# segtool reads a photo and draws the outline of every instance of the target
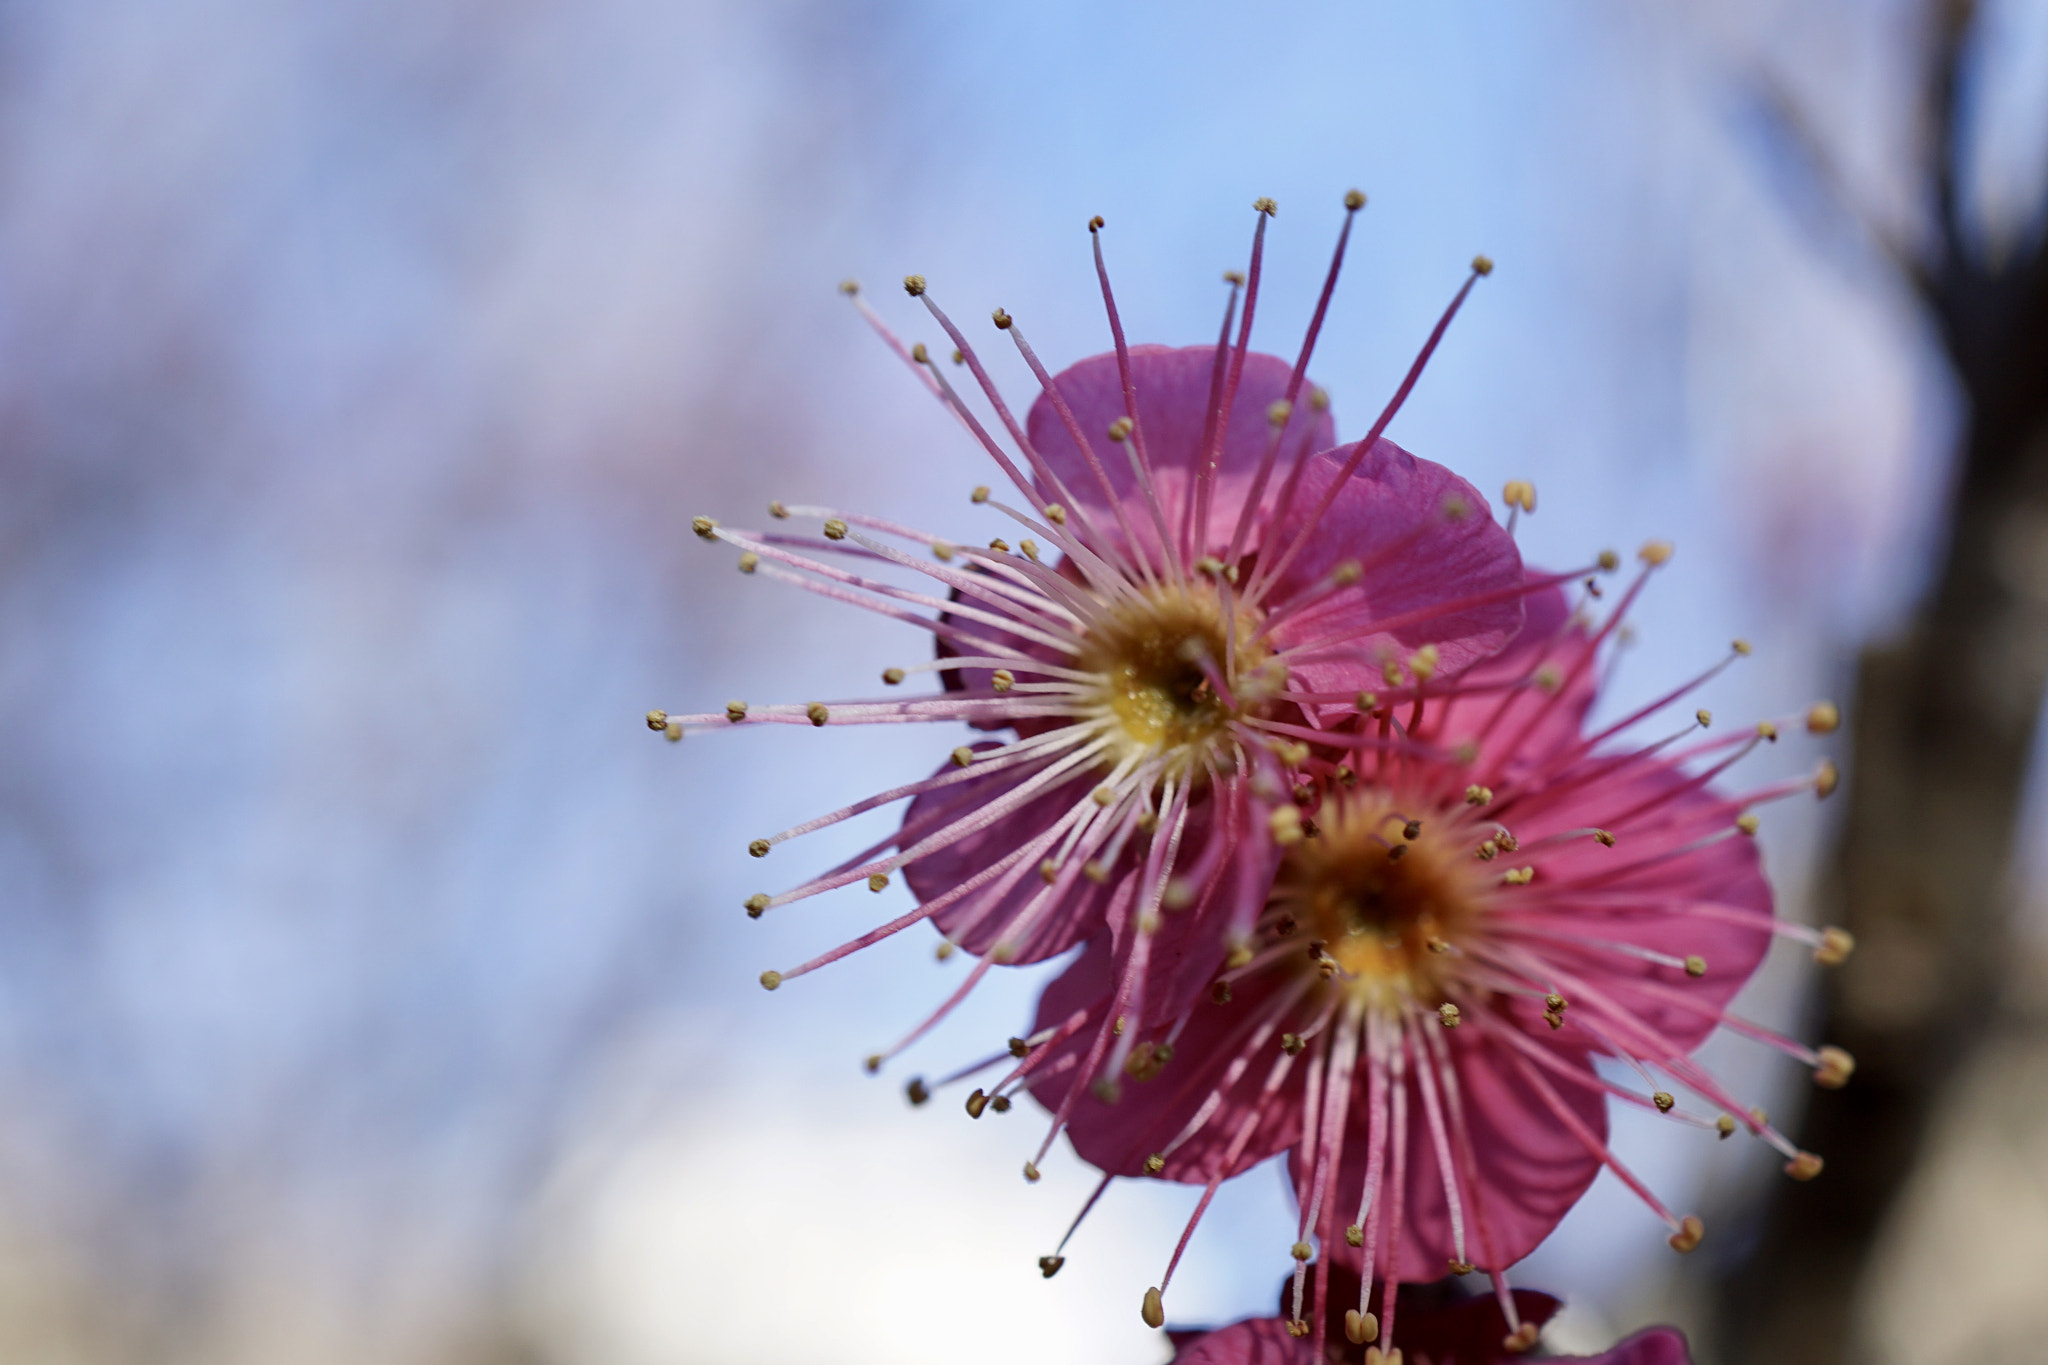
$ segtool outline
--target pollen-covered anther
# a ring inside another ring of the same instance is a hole
[[[1157,1328],[1163,1326],[1164,1316],[1162,1295],[1160,1288],[1152,1287],[1146,1290],[1141,1303],[1141,1317],[1148,1327]]]
[[[1818,1064],[1814,1072],[1815,1083],[1823,1088],[1839,1089],[1845,1086],[1855,1071],[1856,1064],[1852,1055],[1840,1047],[1828,1045],[1817,1049]]]
[[[1064,526],[1067,521],[1067,513],[1064,507],[1057,503],[1046,504],[1043,510],[1047,520],[1055,525]]]
[[[1008,692],[1015,684],[1015,675],[1010,669],[996,669],[992,675],[991,680],[991,687],[998,692]]]
[[[1036,1183],[1041,1177],[1041,1173],[1034,1162],[1027,1161],[1023,1167],[1023,1174],[1028,1183]]]
[[[701,515],[692,518],[692,528],[696,535],[707,541],[716,540],[715,533],[718,523],[710,517]]]
[[[943,940],[934,947],[935,960],[942,963],[950,959],[956,951],[956,945],[949,941]]]
[[[1760,827],[1760,818],[1755,812],[1744,812],[1735,820],[1735,827],[1746,836],[1754,837]]]
[[[1825,734],[1834,732],[1840,725],[1840,710],[1833,702],[1824,700],[1816,703],[1809,708],[1805,717],[1805,725],[1810,734]]]
[[[1533,680],[1538,689],[1548,695],[1555,695],[1560,689],[1564,680],[1560,671],[1555,665],[1545,664],[1537,669],[1533,676]]]
[[[906,676],[905,670],[899,667],[890,667],[883,670],[881,677],[884,683],[891,686],[900,685],[904,680]]]
[[[1301,814],[1299,809],[1291,804],[1275,808],[1269,816],[1268,825],[1274,842],[1283,847],[1291,846],[1300,842],[1303,836]]]
[[[1816,797],[1823,800],[1832,795],[1839,785],[1840,779],[1839,769],[1832,760],[1823,760],[1814,778],[1814,786]]]
[[[758,554],[748,550],[740,556],[736,564],[737,570],[743,574],[753,574],[758,567],[760,560]]]
[[[770,898],[766,893],[755,893],[747,898],[743,905],[749,917],[757,919],[762,915],[769,906]]]
[[[1277,204],[1275,200],[1269,197],[1262,196],[1254,200],[1253,207],[1257,212],[1271,217],[1277,213]]]
[[[905,277],[903,282],[906,293],[912,297],[922,296],[926,292],[927,282],[923,275],[912,274]]]
[[[1305,1048],[1305,1041],[1298,1035],[1292,1032],[1282,1033],[1281,1042],[1282,1050],[1289,1055],[1297,1055]]]
[[[1467,787],[1464,796],[1465,803],[1474,807],[1481,807],[1491,802],[1493,798],[1493,791],[1487,786],[1474,784]]]
[[[842,281],[838,287],[839,292],[850,297],[857,295],[860,291],[860,286],[857,280],[850,278]]]
[[[779,500],[771,500],[767,505],[766,509],[771,517],[778,520],[787,520],[790,515],[784,503]]]
[[[1620,562],[1619,554],[1611,549],[1601,551],[1598,555],[1596,561],[1598,568],[1604,572],[1613,572],[1618,569]]]
[[[987,1106],[988,1097],[984,1089],[976,1088],[967,1098],[965,1102],[965,1110],[971,1118],[979,1120]]]
[[[1510,480],[1505,484],[1502,495],[1503,502],[1507,505],[1528,513],[1534,513],[1536,505],[1536,493],[1533,483],[1523,480]]]
[[[1564,1020],[1562,1013],[1552,1010],[1544,1012],[1543,1017],[1545,1021],[1554,1031],[1562,1028]]]
[[[956,766],[963,768],[967,767],[973,762],[975,755],[974,750],[966,746],[959,746],[952,751],[951,757]]]
[[[1651,1097],[1653,1103],[1660,1112],[1668,1113],[1675,1107],[1676,1099],[1668,1092],[1659,1090],[1654,1092]]]
[[[763,858],[768,854],[772,846],[769,840],[762,838],[751,840],[748,846],[748,853],[755,858]]]
[[[986,485],[978,485],[970,491],[970,501],[977,505],[986,503],[991,498],[991,488]]]
[[[848,534],[848,526],[844,520],[837,518],[829,518],[823,524],[823,533],[828,540],[838,541],[846,538]]]
[[[1664,540],[1652,540],[1645,543],[1638,552],[1638,558],[1645,564],[1652,567],[1660,566],[1668,562],[1676,550],[1672,542]]]
[[[1529,866],[1516,869],[1511,869],[1502,874],[1502,883],[1508,885],[1527,885],[1533,880],[1535,869]]]
[[[670,743],[679,742],[683,737],[684,733],[682,725],[678,721],[670,720],[663,730],[663,735]]]
[[[1362,1226],[1355,1223],[1346,1227],[1344,1234],[1347,1245],[1355,1248],[1362,1247],[1364,1234]]]
[[[1305,1262],[1311,1259],[1313,1255],[1313,1247],[1306,1241],[1297,1241],[1291,1248],[1291,1254],[1296,1261]]]
[[[1699,1245],[1704,1235],[1704,1225],[1698,1216],[1689,1214],[1682,1218],[1679,1230],[1673,1233],[1668,1240],[1669,1245],[1675,1250],[1681,1253],[1689,1253]]]
[[[1756,732],[1758,736],[1771,743],[1775,743],[1779,737],[1780,731],[1776,723],[1768,720],[1757,723]]]
[[[1025,556],[1035,562],[1039,560],[1039,548],[1036,542],[1028,538],[1019,541],[1019,549]]]
[[[1299,1339],[1308,1337],[1310,1330],[1310,1324],[1303,1318],[1289,1318],[1286,1323],[1286,1331],[1290,1337]]]
[[[998,536],[989,542],[989,548],[1000,553],[1008,553],[1010,548],[1007,542]]]
[[[1094,215],[1089,220],[1087,226],[1091,234],[1098,232],[1106,225],[1106,221],[1102,215]]]
[[[1446,1002],[1438,1006],[1438,1016],[1442,1025],[1447,1028],[1456,1028],[1462,1023],[1462,1017],[1458,1007],[1454,1003]]]
[[[1612,833],[1603,829],[1594,829],[1591,834],[1595,841],[1605,847],[1614,847],[1617,841]]]
[[[1481,254],[1474,257],[1471,263],[1471,268],[1474,274],[1482,277],[1489,276],[1494,268],[1494,263],[1488,256]]]
[[[886,889],[889,884],[889,879],[887,875],[879,872],[870,875],[867,879],[867,885],[871,892],[878,893]]]
[[[1049,857],[1041,861],[1038,869],[1041,877],[1046,883],[1051,884],[1058,880],[1061,865],[1054,859]]]
[[[1462,1276],[1470,1274],[1474,1268],[1472,1263],[1452,1257],[1447,1259],[1447,1267],[1452,1275]]]
[[[1435,644],[1426,644],[1412,654],[1408,661],[1408,668],[1418,683],[1427,681],[1436,672],[1440,662],[1440,651]]]
[[[1521,1354],[1534,1348],[1540,1336],[1540,1330],[1537,1324],[1531,1321],[1524,1321],[1517,1328],[1502,1339],[1502,1348],[1512,1354]]]
[[[1384,1351],[1377,1345],[1367,1347],[1364,1359],[1364,1365],[1402,1365],[1403,1359],[1402,1352],[1397,1348],[1390,1348]]]
[[[1133,428],[1133,424],[1129,416],[1119,416],[1111,421],[1107,427],[1107,435],[1112,442],[1123,442],[1128,438]]]
[[[760,974],[759,981],[763,988],[770,991],[777,989],[782,982],[782,975],[777,971],[771,969]]]
[[[994,324],[999,330],[1008,330],[1012,325],[1013,319],[1002,307],[998,306],[992,312],[991,317]]]
[[[1012,1101],[1008,1096],[996,1095],[990,1100],[990,1108],[998,1114],[1006,1113],[1012,1108]]]
[[[1737,1122],[1731,1115],[1723,1113],[1715,1120],[1715,1128],[1719,1138],[1724,1140],[1734,1134],[1737,1129]]]
[[[930,1100],[930,1091],[921,1077],[912,1077],[905,1087],[906,1099],[914,1106],[921,1106]]]
[[[1350,586],[1360,582],[1363,576],[1363,567],[1357,560],[1345,560],[1339,562],[1331,572],[1331,581],[1337,586]]]
[[[1689,977],[1696,978],[1704,977],[1708,969],[1708,965],[1704,957],[1697,955],[1688,955],[1684,960],[1684,970]]]
[[[806,715],[813,727],[823,727],[828,723],[830,716],[829,708],[825,704],[817,702],[812,702],[806,706]]]
[[[1822,1172],[1824,1165],[1823,1159],[1815,1153],[1801,1150],[1784,1167],[1785,1173],[1793,1179],[1801,1182],[1813,1180]]]
[[[950,563],[955,557],[955,549],[947,544],[935,542],[931,547],[931,551],[935,559],[943,563]]]
[[[1347,210],[1356,211],[1363,208],[1367,201],[1366,195],[1360,190],[1354,188],[1346,191],[1343,201],[1344,206]]]
[[[1845,960],[1855,948],[1855,938],[1849,931],[1838,926],[1826,926],[1821,931],[1821,942],[1815,949],[1813,956],[1814,961],[1824,966],[1836,966]]]
[[[748,712],[748,703],[743,700],[734,699],[728,702],[725,709],[729,722],[738,723],[746,719]]]
[[[863,1069],[869,1074],[878,1074],[884,1060],[881,1054],[875,1053],[867,1056],[863,1062]]]
[[[920,364],[925,364],[929,362],[929,352],[926,346],[922,342],[913,344],[911,348],[911,356],[914,361]]]
[[[1377,1339],[1378,1331],[1378,1322],[1375,1315],[1354,1308],[1346,1310],[1344,1322],[1346,1338],[1354,1344],[1365,1344]],[[1354,1246],[1362,1244],[1362,1237]]]
[[[659,708],[646,713],[646,723],[649,729],[656,732],[664,732],[669,724],[667,713]]]
[[[1233,269],[1224,271],[1222,277],[1223,281],[1234,286],[1242,287],[1246,282],[1246,278],[1243,272]]]
[[[1056,1275],[1064,1264],[1064,1257],[1056,1255],[1046,1255],[1038,1258],[1038,1265],[1044,1278],[1049,1279]]]
[[[1475,851],[1475,856],[1484,861],[1490,861],[1498,855],[1499,847],[1496,841],[1490,839],[1481,843]]]
[[[1292,404],[1283,398],[1268,405],[1267,418],[1269,424],[1275,427],[1284,427],[1291,416]]]

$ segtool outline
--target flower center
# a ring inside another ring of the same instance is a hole
[[[1086,709],[1109,723],[1114,760],[1164,758],[1168,776],[1187,775],[1223,747],[1231,721],[1256,709],[1279,689],[1278,669],[1268,665],[1272,651],[1261,642],[1250,642],[1258,617],[1240,608],[1233,640],[1215,587],[1200,582],[1153,589],[1135,600],[1119,604],[1091,627],[1075,666],[1096,676]]]
[[[1410,809],[1377,790],[1327,802],[1316,816],[1319,833],[1290,847],[1268,898],[1267,922],[1321,945],[1326,970],[1347,990],[1376,1005],[1439,1004],[1455,966],[1457,945],[1475,930],[1487,881],[1472,853],[1471,831],[1458,813],[1440,814],[1433,807]]]

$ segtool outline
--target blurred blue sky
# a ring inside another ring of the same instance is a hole
[[[1258,338],[1293,353],[1351,185],[1370,194],[1315,368],[1348,437],[1363,431],[1478,250],[1498,260],[1390,435],[1489,488],[1526,476],[1542,490],[1526,551],[1554,564],[1665,533],[1681,545],[1620,676],[1623,701],[1689,672],[1743,633],[1762,647],[1708,702],[1733,717],[1803,706],[1918,583],[1951,413],[1916,319],[1871,265],[1803,219],[1745,111],[1762,70],[1804,97],[1878,214],[1906,213],[1896,89],[1911,50],[1904,5],[1446,5],[474,3],[69,0],[0,10],[0,1097],[0,1330],[79,1360],[956,1360],[1154,1360],[1136,1311],[1189,1200],[1155,1188],[1114,1197],[1051,1286],[1034,1272],[1087,1184],[1069,1157],[1034,1191],[1015,1177],[1037,1118],[971,1126],[951,1103],[905,1113],[899,1082],[1000,1041],[1028,1007],[1029,985],[1005,982],[882,1083],[857,1070],[949,980],[922,932],[767,997],[753,980],[866,926],[899,895],[824,900],[749,924],[747,839],[926,769],[950,738],[832,732],[651,742],[641,712],[855,692],[920,642],[731,569],[686,532],[694,512],[744,521],[770,497],[848,504],[964,536],[981,459],[834,293],[851,274],[913,338],[928,329],[886,284],[915,269],[958,318],[1006,306],[1054,364],[1106,347],[1082,223],[1097,212],[1133,339],[1183,343],[1211,336],[1259,194],[1278,198]],[[1173,1311],[1193,1321],[1264,1308],[1287,1265],[1278,1180],[1255,1174],[1198,1238]],[[1539,1257],[1538,1276],[1585,1301],[1587,1333],[1618,1327],[1656,1282],[1654,1221],[1605,1198]],[[1681,1203],[1742,1174],[1730,1151],[1676,1153],[1664,1131],[1627,1137]],[[1795,912],[1815,822],[1789,809],[1768,833]],[[1997,132],[1980,180],[1993,216],[2039,143]],[[1754,1008],[1791,1020],[1800,974],[1788,959]],[[825,836],[776,856],[787,878],[849,846]],[[2042,122],[2019,94],[1986,101],[1995,130]],[[1787,1076],[1744,1055],[1729,1063],[1768,1094]],[[2043,7],[2011,5],[2019,46]],[[2041,85],[2020,62],[1997,89]]]

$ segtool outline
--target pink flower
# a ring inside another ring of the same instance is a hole
[[[1318,1302],[1333,1261],[1383,1283],[1379,1317],[1363,1292],[1346,1323],[1351,1342],[1393,1342],[1399,1285],[1487,1269],[1512,1332],[1521,1331],[1502,1272],[1534,1248],[1607,1165],[1666,1223],[1680,1252],[1701,1240],[1700,1220],[1671,1212],[1605,1146],[1608,1095],[1725,1137],[1741,1126],[1780,1149],[1796,1179],[1820,1168],[1688,1055],[1722,1026],[1778,1047],[1839,1086],[1853,1065],[1839,1049],[1813,1050],[1727,1012],[1775,934],[1809,942],[1823,961],[1840,960],[1847,935],[1776,921],[1753,839],[1756,804],[1804,790],[1831,791],[1834,770],[1729,796],[1710,785],[1734,761],[1779,737],[1781,721],[1703,740],[1704,710],[1657,738],[1626,738],[1745,652],[1742,644],[1691,684],[1592,734],[1584,733],[1601,655],[1670,547],[1649,545],[1640,572],[1602,623],[1591,621],[1594,580],[1574,611],[1554,587],[1531,597],[1527,625],[1508,651],[1452,680],[1388,663],[1381,684],[1298,749],[1271,757],[1256,783],[1271,805],[1251,823],[1236,900],[1178,917],[1145,970],[1171,978],[1134,990],[1130,964],[1144,954],[1114,923],[1043,995],[1022,1069],[1037,1099],[1065,1121],[1078,1152],[1112,1176],[1158,1176],[1208,1187],[1143,1311],[1156,1327],[1174,1267],[1220,1181],[1285,1150],[1302,1212],[1294,1246],[1296,1320],[1313,1260]],[[1106,1019],[1126,1049],[1122,1070],[1103,1067],[1088,1040]],[[1621,1086],[1594,1069],[1595,1057],[1619,1059],[1639,1082]],[[1834,728],[1832,705],[1807,713],[1809,730]]]
[[[1016,421],[964,335],[914,275],[905,286],[946,333],[1010,445],[980,421],[923,345],[905,349],[849,288],[866,315],[995,461],[1011,493],[975,489],[973,499],[1009,522],[986,549],[840,509],[770,505],[774,519],[818,524],[823,536],[730,528],[700,516],[696,533],[740,550],[739,568],[875,611],[934,637],[936,658],[883,674],[892,686],[921,671],[938,673],[945,691],[760,707],[735,700],[721,713],[648,717],[666,735],[767,724],[967,723],[990,737],[954,748],[937,773],[752,843],[757,858],[797,835],[909,798],[902,826],[856,857],[781,893],[750,898],[752,916],[845,885],[881,889],[900,871],[920,901],[915,909],[799,966],[762,975],[769,989],[925,919],[980,960],[956,994],[896,1047],[906,1046],[962,999],[992,964],[1042,961],[1113,927],[1127,944],[1128,991],[1171,977],[1147,950],[1167,912],[1241,898],[1253,818],[1250,776],[1271,746],[1291,747],[1384,660],[1424,654],[1444,679],[1497,652],[1521,625],[1525,588],[1517,550],[1470,485],[1379,438],[1484,264],[1479,262],[1366,440],[1337,448],[1325,398],[1305,377],[1352,223],[1348,213],[1320,304],[1293,364],[1248,349],[1271,201],[1261,201],[1247,279],[1234,281],[1217,344],[1183,349],[1126,345],[1096,235],[1095,258],[1116,349],[1050,376],[1004,309],[993,320],[1042,383],[1025,423]],[[1123,1055],[1104,1027],[1094,1039],[1120,1063]]]

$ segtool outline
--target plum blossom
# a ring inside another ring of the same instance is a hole
[[[890,688],[930,673],[941,691],[649,715],[649,727],[667,735],[774,725],[967,724],[985,737],[952,747],[934,774],[751,842],[758,858],[796,837],[908,799],[901,825],[850,860],[745,906],[754,917],[842,886],[881,890],[900,872],[918,899],[915,908],[795,967],[762,974],[769,990],[924,920],[978,960],[959,990],[897,1045],[870,1058],[871,1069],[934,1025],[997,964],[1041,962],[1112,928],[1127,945],[1124,988],[1135,1000],[1161,972],[1149,949],[1166,917],[1199,919],[1202,908],[1255,895],[1246,858],[1263,865],[1251,782],[1264,754],[1314,726],[1386,660],[1419,659],[1445,680],[1497,652],[1520,628],[1528,588],[1515,547],[1475,489],[1381,438],[1475,280],[1491,268],[1480,259],[1365,440],[1338,447],[1326,398],[1306,376],[1362,196],[1352,193],[1323,292],[1293,363],[1249,349],[1272,201],[1260,200],[1248,271],[1233,275],[1217,342],[1183,349],[1127,344],[1103,257],[1100,218],[1089,224],[1114,350],[1050,375],[1008,311],[996,308],[992,321],[1039,379],[1042,390],[1019,423],[968,340],[917,275],[904,284],[948,338],[992,418],[985,423],[924,345],[905,347],[852,287],[854,303],[994,462],[1008,490],[974,489],[971,500],[1008,523],[985,547],[850,510],[771,503],[768,529],[739,529],[699,516],[696,534],[739,551],[738,568],[872,611],[933,637],[934,658],[883,673]],[[1120,1066],[1124,1048],[1104,1026],[1090,1041]]]
[[[1792,716],[1709,738],[1705,710],[1641,734],[1749,648],[1740,642],[1695,680],[1588,734],[1602,658],[1671,547],[1654,542],[1612,611],[1595,620],[1599,583],[1589,577],[1576,604],[1536,574],[1524,630],[1502,654],[1451,679],[1393,667],[1338,720],[1325,708],[1294,750],[1268,755],[1253,788],[1269,807],[1252,825],[1238,897],[1177,918],[1147,970],[1165,978],[1141,993],[1125,985],[1135,947],[1112,925],[1043,994],[1024,1067],[1035,1098],[1062,1117],[1078,1152],[1108,1174],[1198,1183],[1206,1188],[1143,1312],[1157,1327],[1172,1274],[1219,1182],[1284,1150],[1301,1210],[1293,1254],[1296,1328],[1311,1274],[1319,1302],[1333,1264],[1363,1273],[1360,1296],[1343,1321],[1350,1342],[1394,1344],[1400,1285],[1486,1270],[1512,1339],[1530,1343],[1503,1274],[1557,1224],[1604,1165],[1668,1225],[1673,1249],[1690,1252],[1704,1233],[1699,1218],[1670,1210],[1605,1144],[1610,1096],[1723,1138],[1744,1129],[1780,1150],[1791,1177],[1809,1180],[1821,1167],[1689,1055],[1721,1027],[1779,1048],[1837,1087],[1854,1067],[1846,1053],[1777,1035],[1728,1009],[1776,935],[1804,942],[1826,963],[1848,952],[1848,935],[1777,920],[1754,840],[1758,805],[1800,792],[1830,793],[1835,770],[1728,794],[1714,784],[1735,762],[1799,724]],[[1102,1068],[1083,1040],[1105,1018],[1129,1046],[1121,1073]],[[1823,702],[1802,717],[1809,732],[1832,731],[1837,713]],[[1638,1084],[1618,1084],[1594,1067],[1601,1056],[1623,1063]],[[1510,503],[1533,504],[1533,492],[1509,487]]]

